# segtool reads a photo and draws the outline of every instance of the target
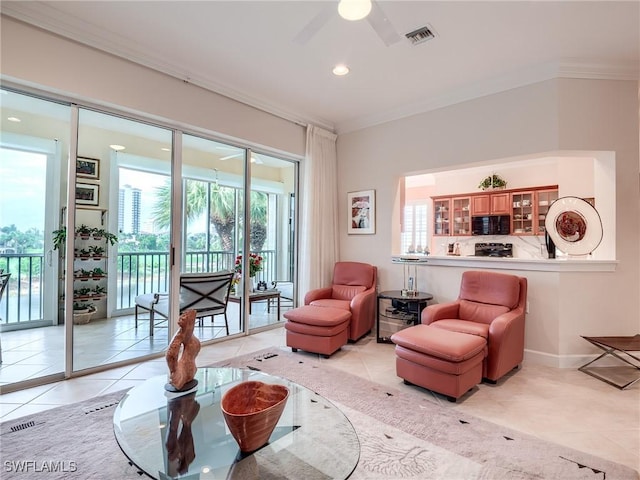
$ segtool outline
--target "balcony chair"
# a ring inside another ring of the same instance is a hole
[[[423,310],[421,319],[423,324],[450,331],[480,336],[486,340],[488,351],[483,363],[483,378],[491,382],[495,382],[522,362],[524,353],[525,316],[527,293],[527,278],[488,271],[468,271],[463,273],[459,296],[454,302],[431,305]]]
[[[229,328],[227,314],[227,306],[229,293],[234,272],[226,271],[211,273],[196,273],[182,274],[180,278],[180,300],[179,309],[180,313],[190,308],[197,312],[196,317],[202,327],[204,318],[211,317],[212,327],[223,327],[212,323],[215,315],[223,315],[227,335],[229,335]],[[135,309],[134,313],[136,330],[138,325],[139,309],[149,311],[150,336],[153,336],[156,313],[167,320],[169,316],[169,299],[167,293],[152,293],[136,296],[135,301]]]
[[[351,313],[349,328],[348,339],[352,341],[356,341],[371,331],[375,323],[376,309],[376,291],[377,269],[374,265],[356,262],[336,262],[334,269],[333,280],[331,286],[315,289],[306,293],[304,301],[305,305],[343,309]]]

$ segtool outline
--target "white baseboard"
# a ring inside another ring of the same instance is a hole
[[[524,361],[528,363],[553,367],[558,368],[577,368],[597,358],[600,354],[581,354],[559,355],[543,352],[525,349],[524,356]],[[619,366],[622,362],[612,357],[607,357],[596,363],[598,367],[615,366]]]

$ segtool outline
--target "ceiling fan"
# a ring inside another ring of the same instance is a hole
[[[337,15],[350,20],[355,20],[365,18],[386,46],[390,46],[398,42],[402,39],[388,19],[377,0],[340,0],[338,7],[337,9],[334,2],[327,3],[317,15],[311,19],[293,39],[294,43],[303,45],[313,38],[327,22]],[[350,18],[344,15],[344,10],[352,8],[356,9],[363,8],[368,12],[358,18]]]

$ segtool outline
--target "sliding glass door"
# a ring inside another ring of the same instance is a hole
[[[294,302],[295,270],[295,197],[297,182],[297,163],[256,152],[251,152],[250,159],[250,202],[248,210],[249,226],[249,245],[252,262],[257,262],[258,268],[250,282],[249,329],[255,329],[280,323],[283,311],[293,307]]]
[[[74,243],[74,258],[66,263],[75,275],[68,293],[74,297],[68,304],[73,310],[73,367],[74,371],[130,360],[163,351],[168,344],[170,303],[169,296],[171,203],[171,162],[172,138],[171,130],[91,110],[80,109],[79,116],[77,155],[75,159],[75,212],[74,233],[70,238]]]
[[[181,277],[201,277],[205,283],[212,273],[234,271],[238,247],[239,230],[241,223],[241,199],[244,183],[245,149],[186,134],[182,138],[182,164],[183,194],[182,201],[183,247]],[[242,305],[234,275],[232,290],[225,309],[220,309],[216,315],[198,316],[196,334],[202,342],[243,332]],[[211,293],[212,297],[222,294],[214,280],[200,290]]]
[[[63,290],[65,272],[58,262],[59,248],[64,249],[64,238],[60,236],[59,226],[61,207],[66,198],[66,185],[60,180],[65,177],[70,135],[70,107],[4,89],[0,91],[2,103],[0,154],[0,176],[2,180],[0,191],[0,278],[8,281],[0,296],[0,386],[23,381],[33,381],[44,376],[60,374],[64,371],[64,323],[59,314],[59,300]]]
[[[183,278],[225,271],[233,274],[225,311],[212,317],[199,315],[196,335],[204,342],[278,325],[285,309],[294,307],[295,271],[297,163],[236,144],[222,142],[114,114],[1,89],[2,101],[0,152],[0,279],[10,278],[0,297],[0,388],[11,390],[38,383],[41,377],[62,378],[163,353],[178,321],[171,313],[180,311],[185,305],[172,305]]]

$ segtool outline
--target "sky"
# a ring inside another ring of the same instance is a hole
[[[25,231],[32,227],[44,231],[44,206],[46,191],[46,156],[41,154],[11,150],[0,148],[0,227],[8,226],[14,223],[20,231]]]

